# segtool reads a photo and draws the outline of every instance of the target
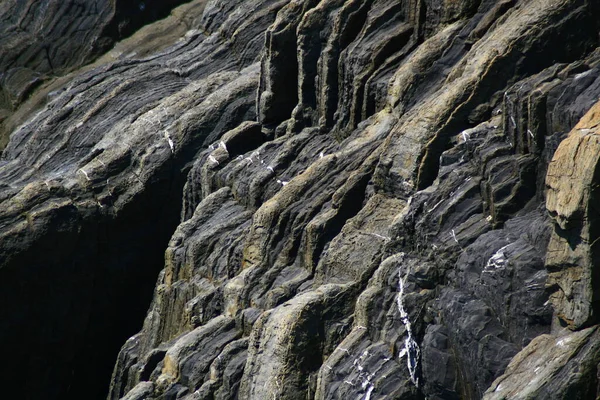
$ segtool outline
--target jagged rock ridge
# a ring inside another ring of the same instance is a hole
[[[33,367],[20,347],[6,350],[28,374],[45,377],[24,396],[37,399],[46,388],[58,388],[45,399],[85,394],[80,375],[74,376],[75,390],[61,386],[80,356],[111,362],[93,348],[111,328],[94,333],[101,321],[125,334],[133,285],[148,285],[162,266],[143,328],[123,345],[114,368],[108,399],[324,399],[593,398],[599,394],[596,367],[600,361],[597,330],[596,213],[598,108],[600,92],[599,7],[592,1],[338,1],[213,0],[186,5],[198,13],[193,31],[154,55],[129,55],[77,74],[44,108],[13,132],[0,166],[3,303],[28,304],[30,321],[22,322],[22,311],[3,307],[0,317],[6,342],[29,341],[43,364]],[[59,356],[47,350],[54,341],[66,342],[74,340]],[[47,300],[45,305],[29,305],[32,292]],[[34,323],[48,330],[30,334]]]

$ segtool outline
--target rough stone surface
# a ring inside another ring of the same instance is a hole
[[[533,398],[560,399],[589,399],[597,396],[597,379],[595,371],[600,360],[600,343],[598,335],[598,327],[590,328],[556,337],[549,335],[542,335],[536,338],[513,359],[508,366],[504,375],[498,378],[492,385],[485,394],[484,399],[529,399]]]
[[[599,280],[597,239],[599,232],[595,222],[600,215],[598,208],[598,192],[600,141],[600,103],[596,103],[559,146],[549,166],[546,181],[548,187],[547,200],[547,208],[555,223],[555,229],[550,242],[546,261],[547,267],[551,272],[549,282],[553,292],[551,296],[557,315],[561,321],[574,330],[597,322],[600,311],[600,295],[597,291]]]
[[[18,108],[40,87],[47,87],[41,91],[46,91],[53,81],[87,64],[113,47],[116,42],[127,37],[144,25],[167,16],[172,8],[184,2],[184,0],[173,0],[161,1],[155,0],[133,1],[83,0],[46,0],[42,1],[30,0],[5,0],[0,6],[0,148],[6,145],[6,136],[15,125],[18,116],[11,117],[13,113],[20,114]],[[144,45],[135,50],[139,53],[144,53]],[[160,46],[156,39],[153,44],[155,49]],[[31,107],[25,106],[25,113],[31,112]],[[146,39],[152,41],[152,34]],[[38,95],[37,102],[42,101]]]
[[[2,75],[4,131],[11,134],[0,160],[0,349],[11,365],[0,381],[26,399],[363,399],[595,398],[600,394],[597,368],[600,364],[597,195],[600,146],[600,8],[595,1],[573,0],[392,1],[388,0],[196,0],[174,10],[169,18],[141,29],[92,63],[83,66],[109,47],[81,47],[82,39],[107,35],[109,44],[132,32],[136,13],[121,11],[93,21],[75,41],[65,30],[49,47],[35,41],[22,53],[6,44],[2,55],[35,54],[37,58],[19,60],[19,71]],[[33,12],[43,5],[56,14],[35,14],[38,35],[50,28],[42,20],[68,14],[49,0],[27,3]],[[0,25],[19,44],[30,37],[11,28],[27,12],[14,7]],[[40,48],[62,61],[61,77],[50,79]],[[135,3],[81,2],[107,10]]]

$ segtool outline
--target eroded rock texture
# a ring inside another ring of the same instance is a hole
[[[120,0],[116,1],[100,0],[4,0],[0,6],[0,123],[0,146],[5,147],[8,133],[31,111],[31,107],[25,106],[23,111],[19,112],[20,106],[40,87],[45,86],[42,91],[51,91],[47,86],[51,86],[54,79],[85,65],[107,51],[118,41],[130,35],[145,24],[166,16],[173,7],[183,3],[183,0]],[[144,46],[140,46],[136,51],[143,50]],[[38,94],[37,102],[43,101]]]
[[[597,187],[600,146],[600,7],[595,1],[573,0],[392,1],[384,0],[202,0],[177,8],[170,18],[142,30],[96,62],[36,92],[11,119],[11,134],[0,164],[0,344],[12,367],[1,379],[20,389],[22,399],[100,398],[117,399],[432,399],[593,398],[600,394],[597,367],[600,363]]]

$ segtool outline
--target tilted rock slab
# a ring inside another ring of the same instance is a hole
[[[548,187],[547,200],[547,207],[555,222],[555,230],[550,241],[546,263],[550,273],[548,284],[553,292],[551,299],[558,317],[572,329],[578,329],[598,322],[600,310],[600,294],[597,289],[599,282],[597,246],[598,233],[597,220],[599,214],[597,209],[600,150],[600,103],[597,103],[582,119],[559,146],[549,166],[546,181]]]

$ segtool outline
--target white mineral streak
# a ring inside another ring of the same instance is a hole
[[[419,387],[419,380],[417,373],[418,364],[420,357],[420,349],[414,338],[411,323],[407,312],[404,307],[404,291],[405,281],[402,277],[401,271],[399,270],[397,305],[400,315],[401,321],[405,327],[407,336],[405,340],[405,347],[399,351],[399,358],[407,357],[407,365],[411,380],[416,387]]]
[[[90,181],[92,179],[90,179],[88,174],[85,170],[81,169],[79,169],[80,173],[81,171],[84,176],[85,176],[86,180]]]
[[[376,374],[381,368],[383,364],[375,371],[371,373],[365,368],[364,363],[366,359],[370,355],[367,349],[361,355],[353,361],[353,365],[358,372],[358,378],[361,382],[361,388],[366,391],[365,395],[362,400],[369,400],[372,393],[374,389],[374,384],[371,382]]]
[[[389,357],[384,358],[379,364],[375,370],[369,370],[367,364],[367,359],[372,355],[367,348],[358,357],[353,360],[352,367],[353,367],[348,377],[342,382],[354,387],[358,390],[363,392],[365,394],[359,399],[364,400],[370,400],[371,396],[375,389],[375,384],[373,380],[385,366],[385,364],[391,360]],[[351,353],[347,348],[337,347],[336,350],[345,352],[349,357]],[[328,370],[332,370],[331,366],[325,365]]]
[[[455,233],[454,229],[451,230],[451,235],[453,239],[456,243],[460,245],[460,244]]]
[[[216,165],[219,165],[219,163],[217,159],[212,155],[208,155],[210,156],[208,157],[209,161],[210,161]]]
[[[174,153],[174,143],[170,135],[166,129],[164,132],[164,135],[167,141],[169,146],[172,153]]]
[[[486,265],[486,269],[494,268],[495,269],[504,268],[507,262],[507,260],[504,252],[508,247],[512,245],[513,244],[509,244],[507,245],[502,247],[495,252],[488,260],[488,261]]]
[[[380,234],[374,233],[367,233],[368,235],[376,237],[385,241],[389,241],[392,240],[388,237]]]
[[[436,203],[432,208],[427,211],[427,213],[430,213],[434,211],[445,199],[442,199]]]
[[[375,387],[371,384],[368,388],[366,393],[363,399],[364,400],[370,400],[371,398],[371,393],[373,392],[374,388]]]

